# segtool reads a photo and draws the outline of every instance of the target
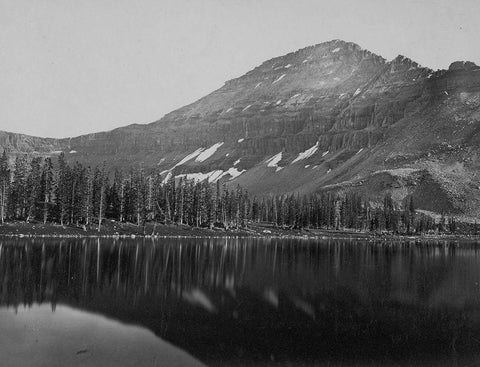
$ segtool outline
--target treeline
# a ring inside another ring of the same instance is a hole
[[[17,156],[13,168],[9,167],[7,155],[5,151],[0,159],[0,218],[2,223],[7,220],[52,222],[64,225],[98,226],[99,232],[104,218],[144,225],[148,222],[177,223],[200,227],[245,228],[252,222],[267,222],[282,228],[298,228],[351,229],[376,232],[383,231],[407,234],[431,231],[456,232],[455,219],[444,217],[437,223],[431,217],[416,212],[412,198],[408,197],[401,207],[397,206],[391,196],[387,195],[381,205],[376,205],[354,193],[339,195],[331,193],[318,193],[301,196],[293,194],[259,198],[253,197],[239,187],[231,191],[219,182],[215,184],[175,178],[166,179],[159,171],[148,172],[142,168],[133,168],[126,172],[117,170],[111,174],[105,165],[92,168],[78,163],[71,165],[67,163],[63,152],[55,162],[50,158],[34,158],[29,161],[26,157]]]

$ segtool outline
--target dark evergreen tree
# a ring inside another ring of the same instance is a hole
[[[11,177],[10,172],[8,158],[6,151],[4,150],[2,155],[0,159],[0,220],[3,225],[7,215],[7,208],[9,204],[9,194]]]

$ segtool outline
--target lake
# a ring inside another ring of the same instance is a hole
[[[393,243],[350,240],[254,239],[171,239],[157,240],[65,239],[2,239],[0,246],[0,366],[266,366],[480,366],[480,247],[470,243],[426,242]]]

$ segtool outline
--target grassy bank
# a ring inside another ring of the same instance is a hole
[[[479,236],[460,234],[441,234],[405,236],[388,233],[378,233],[362,232],[351,230],[298,229],[280,228],[268,223],[250,223],[247,228],[236,229],[212,228],[199,228],[186,225],[150,223],[140,226],[134,224],[105,220],[99,232],[97,225],[87,226],[70,226],[51,223],[44,224],[39,222],[10,222],[0,225],[0,236],[9,237],[137,237],[296,237],[319,238],[351,238],[369,240],[390,240],[394,239],[403,240],[480,240]]]
[[[297,230],[287,230],[277,229],[267,225],[263,225],[255,224],[243,229],[203,228],[192,227],[187,225],[172,224],[149,223],[139,226],[131,223],[127,223],[105,220],[102,225],[99,232],[97,225],[87,226],[70,226],[51,223],[44,224],[42,223],[10,222],[0,225],[0,236],[31,237],[143,237],[225,237],[236,236],[240,237],[279,236],[305,236],[309,235],[309,231]]]

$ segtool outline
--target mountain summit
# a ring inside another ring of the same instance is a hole
[[[258,195],[291,192],[305,193],[323,190],[358,191],[374,200],[390,192],[395,200],[402,201],[407,195],[413,197],[417,207],[429,211],[460,213],[473,216],[480,216],[480,179],[477,175],[480,155],[480,68],[471,62],[454,62],[448,70],[432,71],[401,55],[389,61],[352,43],[333,40],[266,61],[241,77],[228,81],[219,89],[193,103],[172,112],[155,122],[145,125],[131,125],[111,131],[66,139],[43,139],[8,133],[0,133],[0,147],[19,153],[53,155],[64,150],[68,159],[92,163],[106,161],[114,167],[126,167],[141,163],[146,167],[159,168],[166,177],[185,176],[196,179],[221,180],[230,185],[238,184]]]

